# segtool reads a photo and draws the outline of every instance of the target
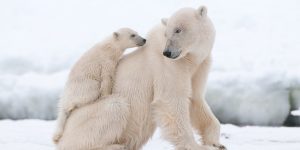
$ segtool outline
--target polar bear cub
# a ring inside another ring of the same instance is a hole
[[[94,102],[100,98],[111,94],[115,72],[117,64],[125,49],[144,45],[147,40],[140,36],[134,31],[128,28],[121,28],[105,40],[97,44],[85,53],[73,67],[70,73],[64,90],[59,102],[59,112],[57,122],[57,128],[53,137],[54,143],[58,143],[63,133],[66,122],[71,112],[75,109],[80,107]]]

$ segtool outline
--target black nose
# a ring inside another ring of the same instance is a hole
[[[165,56],[169,58],[171,57],[171,52],[167,50],[168,51],[164,51],[163,54]]]
[[[143,39],[143,42],[146,43],[146,39]]]

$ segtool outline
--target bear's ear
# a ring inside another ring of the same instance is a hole
[[[207,15],[207,10],[206,6],[200,6],[197,10],[198,16],[199,14],[202,18],[203,17]]]
[[[119,33],[118,32],[114,32],[113,35],[114,38],[117,39],[119,38]]]
[[[167,25],[168,19],[166,18],[162,18],[161,21],[162,24],[166,26]]]

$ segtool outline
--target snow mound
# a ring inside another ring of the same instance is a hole
[[[56,119],[56,111],[57,103],[61,91],[65,82],[67,72],[59,72],[51,74],[39,74],[32,72],[31,73],[27,73],[21,76],[13,75],[4,75],[0,76],[1,83],[0,90],[0,108],[1,112],[0,114],[0,118],[23,119],[28,118],[51,119]]]
[[[236,72],[234,73],[227,73],[212,74],[209,81],[207,93],[207,101],[211,107],[216,116],[224,123],[232,123],[242,125],[267,125],[278,126],[283,124],[289,114],[290,110],[289,95],[288,84],[281,82],[284,77],[283,75],[276,76],[272,74],[267,74],[257,75],[249,74],[242,72]]]
[[[300,116],[300,107],[299,110],[296,110],[291,112],[292,114],[292,115],[296,116]]]

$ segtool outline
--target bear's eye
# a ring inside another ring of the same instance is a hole
[[[175,33],[180,33],[181,31],[181,29],[177,28],[176,30],[175,28]]]
[[[135,34],[131,34],[131,36],[133,39],[136,35]]]

